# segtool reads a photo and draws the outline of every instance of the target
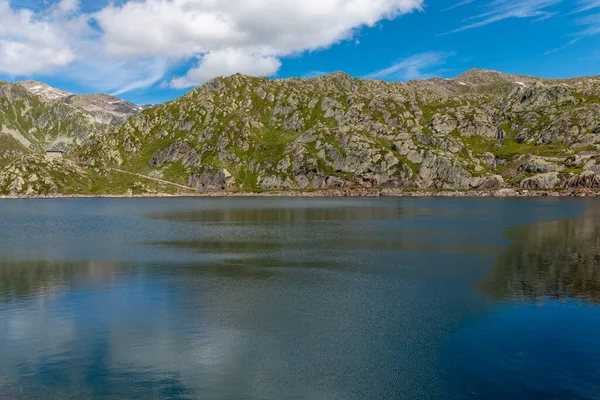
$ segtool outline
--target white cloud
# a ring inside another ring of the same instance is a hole
[[[68,43],[66,32],[67,27],[61,28],[47,15],[36,15],[32,11],[25,9],[14,11],[7,0],[0,0],[0,72],[15,76],[23,76],[38,73],[47,72],[57,67],[65,66],[74,60],[75,56]]]
[[[422,9],[423,0],[205,0],[148,0],[139,2],[129,2],[121,6],[109,6],[93,16],[104,33],[102,39],[108,56],[121,59],[141,57],[166,56],[173,58],[199,58],[200,64],[188,72],[186,76],[174,79],[171,83],[177,87],[199,84],[215,76],[236,72],[261,75],[273,74],[279,69],[281,57],[301,52],[325,48],[340,41],[352,38],[356,31],[364,26],[373,26],[383,19],[391,19],[406,13]]]
[[[420,9],[424,0],[221,0],[148,0],[140,2],[129,2],[120,7],[109,6],[94,16],[105,33],[103,40],[110,55],[118,57],[132,57],[170,54],[180,56],[232,48],[249,52],[279,56],[301,51],[323,48],[342,40],[350,38],[356,29],[362,26],[372,26],[381,20]]]
[[[66,16],[74,14],[78,12],[80,8],[80,0],[62,0],[53,7],[53,14],[55,17]]]
[[[421,79],[427,78],[434,75],[427,70],[445,64],[447,59],[456,53],[450,52],[426,52],[409,57],[387,68],[367,75],[367,78],[380,79],[398,79],[402,80]]]
[[[238,72],[255,75],[273,75],[279,70],[282,57],[325,48],[341,41],[353,38],[360,28],[373,26],[380,21],[422,9],[424,0],[134,0],[116,3],[112,1],[106,6],[90,14],[82,14],[80,0],[54,0],[35,3],[35,11],[21,7],[19,11],[12,9],[9,0],[0,0],[0,73],[21,77],[41,73],[62,73],[103,88],[115,86],[101,83],[103,76],[114,82],[124,82],[124,76],[130,79],[114,92],[122,92],[153,84],[161,80],[170,66],[181,65],[193,60],[198,60],[198,65],[192,68],[183,76],[172,80],[172,86],[181,87],[199,84],[216,76]],[[135,72],[127,73],[124,68],[139,67]],[[113,71],[113,77],[107,76],[107,71]]]
[[[267,76],[274,75],[279,69],[281,65],[281,61],[277,58],[273,56],[266,56],[246,53],[235,49],[227,49],[208,53],[200,58],[198,66],[189,70],[186,76],[171,80],[171,86],[175,88],[185,88],[199,84],[217,76],[223,76],[238,73],[254,76]]]
[[[537,21],[550,18],[557,14],[547,10],[560,3],[564,0],[494,0],[487,4],[484,11],[479,13],[464,20],[462,26],[447,33],[454,33],[481,27],[510,18],[535,18]]]
[[[160,57],[123,61],[108,60],[96,57],[91,54],[87,57],[83,57],[62,70],[62,73],[80,84],[98,91],[109,93],[116,96],[121,94],[151,86],[161,80],[167,70],[167,66],[168,62],[166,58]]]

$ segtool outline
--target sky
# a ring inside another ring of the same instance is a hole
[[[0,0],[0,79],[11,81],[34,79],[74,93],[109,93],[139,104],[154,104],[173,99],[213,78],[237,73],[278,78],[313,77],[342,70],[355,77],[400,81],[438,76],[450,78],[472,68],[492,69],[507,73],[559,78],[600,74],[600,0],[131,0]]]

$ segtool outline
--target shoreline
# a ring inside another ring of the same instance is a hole
[[[23,195],[0,195],[0,199],[37,199],[116,198],[167,198],[190,197],[600,197],[600,189],[591,189],[583,188],[536,190],[507,188],[503,189],[484,190],[474,189],[407,189],[385,188],[353,188],[347,189],[301,190],[276,190],[260,192],[226,191],[219,191],[188,193],[177,193],[173,194],[163,193],[129,194],[101,194],[95,195],[73,194]]]

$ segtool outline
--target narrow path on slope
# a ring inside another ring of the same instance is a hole
[[[107,168],[110,170],[139,177],[142,178],[154,181],[160,183],[173,186],[191,191],[198,192],[200,192],[200,190],[192,188],[191,187],[179,184],[169,181],[133,172],[123,170],[115,168]]]

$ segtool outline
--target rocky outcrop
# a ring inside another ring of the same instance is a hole
[[[90,95],[70,95],[61,99],[64,102],[84,111],[97,123],[108,125],[119,126],[123,124],[126,120],[142,111],[142,107],[116,97],[104,94],[94,94]]]
[[[541,174],[539,173],[559,172],[563,171],[567,168],[563,165],[557,164],[549,161],[543,158],[534,156],[529,159],[519,167],[518,171],[524,171],[530,173]]]
[[[470,173],[466,171],[460,163],[443,156],[436,155],[431,153],[426,153],[419,172],[419,177],[424,183],[425,187],[452,188],[469,188],[478,184],[478,179],[474,178]]]
[[[189,180],[188,186],[192,188],[211,191],[218,190],[229,190],[233,189],[235,181],[233,177],[229,171],[225,169],[220,170],[216,170],[211,167],[209,167],[202,169],[193,171]]]
[[[599,175],[592,171],[585,171],[580,174],[570,177],[566,183],[566,187],[573,188],[600,188],[600,175]]]
[[[44,102],[49,102],[62,99],[68,96],[72,95],[72,93],[58,89],[52,87],[42,82],[29,80],[19,82],[19,84],[33,94],[39,96]]]
[[[480,189],[500,189],[508,187],[508,185],[500,175],[495,175],[484,178],[483,181],[475,188]]]
[[[185,141],[183,142],[176,142],[156,152],[152,157],[150,161],[150,166],[155,167],[160,167],[167,163],[180,162],[185,166],[197,165],[201,163],[201,156]]]
[[[562,181],[558,173],[554,172],[550,173],[546,173],[533,176],[522,180],[519,187],[526,189],[551,189],[556,187],[560,185]]]

